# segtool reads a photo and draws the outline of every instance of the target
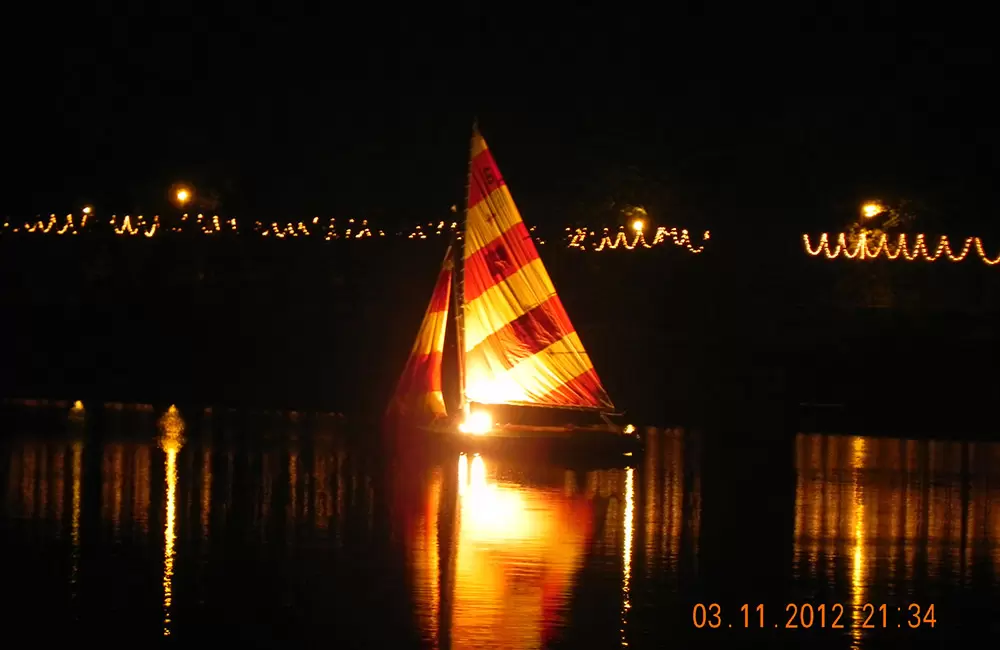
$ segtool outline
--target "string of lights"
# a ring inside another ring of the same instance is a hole
[[[30,221],[16,223],[9,219],[4,221],[0,234],[20,234],[73,236],[85,233],[112,232],[115,236],[151,238],[162,234],[241,235],[248,231],[257,236],[276,239],[307,238],[321,238],[325,240],[384,238],[387,232],[369,225],[368,219],[323,219],[315,217],[307,221],[254,221],[248,230],[236,218],[222,219],[217,215],[193,214],[185,213],[177,217],[161,219],[158,214],[150,218],[143,215],[112,215],[106,221],[99,219],[88,206],[78,214],[68,214],[61,218],[53,213],[45,219],[38,217]],[[643,222],[637,221],[631,225],[635,235],[630,240],[623,225],[614,236],[610,228],[602,228],[599,237],[595,231],[584,228],[565,228],[564,240],[568,248],[586,251],[649,249],[659,245],[673,244],[696,254],[704,251],[704,244],[694,245],[687,229],[657,227],[650,243],[645,236]],[[417,225],[409,231],[398,231],[389,235],[414,240],[423,240],[452,234],[458,227],[458,222],[441,220]],[[539,245],[546,245],[546,240],[535,233],[537,227],[531,227],[532,236]],[[709,230],[703,233],[703,242],[710,238]]]
[[[626,250],[633,250],[639,247],[648,249],[661,244],[672,243],[677,246],[684,247],[690,252],[696,254],[701,253],[705,247],[704,243],[697,247],[693,245],[687,229],[668,228],[664,226],[658,227],[655,232],[652,243],[647,241],[644,234],[644,223],[637,221],[633,225],[634,236],[630,244],[624,227],[620,227],[613,239],[608,228],[604,228],[599,238],[594,232],[585,228],[566,229],[569,242],[568,247],[584,251],[591,250],[595,252],[606,250],[614,250],[620,247]],[[703,242],[710,239],[710,231],[705,230],[702,236]],[[596,241],[588,249],[588,237],[591,242]]]
[[[884,234],[877,238],[874,251],[871,247],[868,233],[861,231],[852,247],[847,241],[847,236],[844,232],[837,234],[835,246],[831,249],[829,233],[821,233],[817,245],[812,247],[808,233],[802,236],[806,254],[816,257],[822,255],[831,260],[842,256],[848,259],[861,260],[872,260],[882,257],[892,260],[901,259],[907,261],[921,260],[929,262],[933,262],[943,259],[953,262],[960,262],[966,259],[974,247],[981,261],[990,266],[1000,263],[1000,255],[992,259],[986,254],[982,240],[978,237],[966,237],[959,252],[955,253],[946,235],[941,236],[932,254],[927,245],[927,235],[922,233],[916,235],[911,249],[905,232],[900,234],[894,247],[890,246],[888,235]]]
[[[203,214],[192,215],[184,213],[171,225],[165,227],[158,214],[150,219],[142,215],[112,215],[106,223],[115,235],[152,237],[161,232],[213,235],[226,233],[238,235],[242,232],[235,217],[223,221],[217,214],[210,217]],[[337,220],[332,218],[322,225],[318,216],[307,222],[254,222],[251,231],[261,236],[282,239],[290,237],[321,235],[327,240],[336,239],[359,239],[385,235],[384,231],[378,230],[373,233],[366,220],[345,219],[346,227],[341,233],[337,226]],[[100,221],[94,217],[90,209],[84,209],[80,215],[68,214],[62,219],[51,213],[47,219],[37,218],[19,225],[6,219],[0,233],[26,233],[64,235],[76,235],[86,231],[98,232]]]

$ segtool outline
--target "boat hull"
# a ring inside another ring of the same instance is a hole
[[[633,464],[643,451],[643,442],[637,434],[625,434],[597,428],[521,427],[503,427],[483,435],[461,433],[455,425],[443,423],[422,428],[432,437],[451,452],[466,453],[479,453],[495,457],[559,463],[573,463],[584,462],[592,466],[612,466]]]

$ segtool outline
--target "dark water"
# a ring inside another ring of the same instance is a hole
[[[116,644],[219,641],[237,646],[535,648],[823,646],[833,648],[933,647],[1000,630],[1000,444],[803,435],[758,444],[720,433],[650,430],[647,453],[635,466],[595,471],[464,456],[433,457],[409,441],[393,441],[388,452],[369,436],[343,433],[337,420],[281,415],[246,417],[94,408],[80,414],[57,408],[7,409],[0,430],[0,569],[4,627],[36,642],[67,638]],[[910,604],[920,606],[920,627],[909,629]],[[785,627],[793,612],[798,629]]]

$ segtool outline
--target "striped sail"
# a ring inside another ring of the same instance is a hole
[[[387,414],[409,419],[432,419],[447,416],[442,391],[441,370],[449,306],[453,265],[452,250],[449,246],[444,263],[435,285],[431,298],[403,373],[398,384]]]
[[[464,297],[463,304],[466,399],[484,404],[517,404],[556,407],[614,409],[612,404],[559,298],[519,212],[483,138],[476,129],[472,141],[467,221],[464,242]]]

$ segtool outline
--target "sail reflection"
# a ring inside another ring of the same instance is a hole
[[[405,505],[402,515],[413,572],[412,587],[417,624],[430,647],[473,648],[540,648],[558,640],[579,644],[568,621],[600,616],[619,623],[600,644],[633,645],[634,595],[667,576],[679,581],[678,565],[692,566],[697,553],[700,522],[700,474],[694,447],[687,448],[681,431],[653,432],[643,467],[587,471],[584,475],[555,466],[520,466],[478,455],[460,455],[452,467],[410,468],[410,478],[399,478],[396,499]],[[586,574],[603,574],[610,569],[618,573],[616,583],[579,584]],[[597,587],[603,594],[574,598],[579,587],[586,594]],[[684,473],[685,453],[691,466]]]
[[[876,584],[890,594],[913,593],[918,585],[929,579],[952,585],[968,584],[972,565],[988,565],[993,583],[1000,580],[1000,564],[995,540],[1000,536],[1000,521],[995,504],[1000,500],[1000,444],[927,441],[799,434],[796,439],[796,479],[793,574],[797,579],[812,580],[836,588],[846,586],[853,606],[851,632],[854,647],[862,646],[863,604],[876,600],[870,589]],[[836,558],[849,558],[846,572],[840,572]]]
[[[539,487],[496,481],[496,465],[490,473],[484,458],[478,455],[471,458],[463,455],[459,461],[460,474],[454,578],[451,635],[455,647],[496,647],[525,648],[543,646],[552,636],[565,610],[576,573],[580,568],[593,523],[591,507],[585,500],[567,498],[559,487]]]
[[[511,471],[484,457],[462,455],[458,458],[453,493],[439,468],[430,473],[423,485],[415,523],[407,527],[413,559],[416,616],[425,638],[437,647],[472,648],[538,648],[549,642],[563,625],[573,587],[595,529],[594,503],[568,482],[568,474],[562,470],[549,471],[546,480],[529,482],[507,478]],[[624,551],[627,563],[630,551]]]
[[[430,477],[429,485],[413,530],[412,538],[414,579],[415,613],[418,627],[424,635],[424,640],[436,646],[440,633],[440,568],[439,512],[443,479],[441,469],[437,467]],[[467,469],[467,464],[459,462],[459,470]],[[465,485],[465,481],[460,479],[459,486]]]

